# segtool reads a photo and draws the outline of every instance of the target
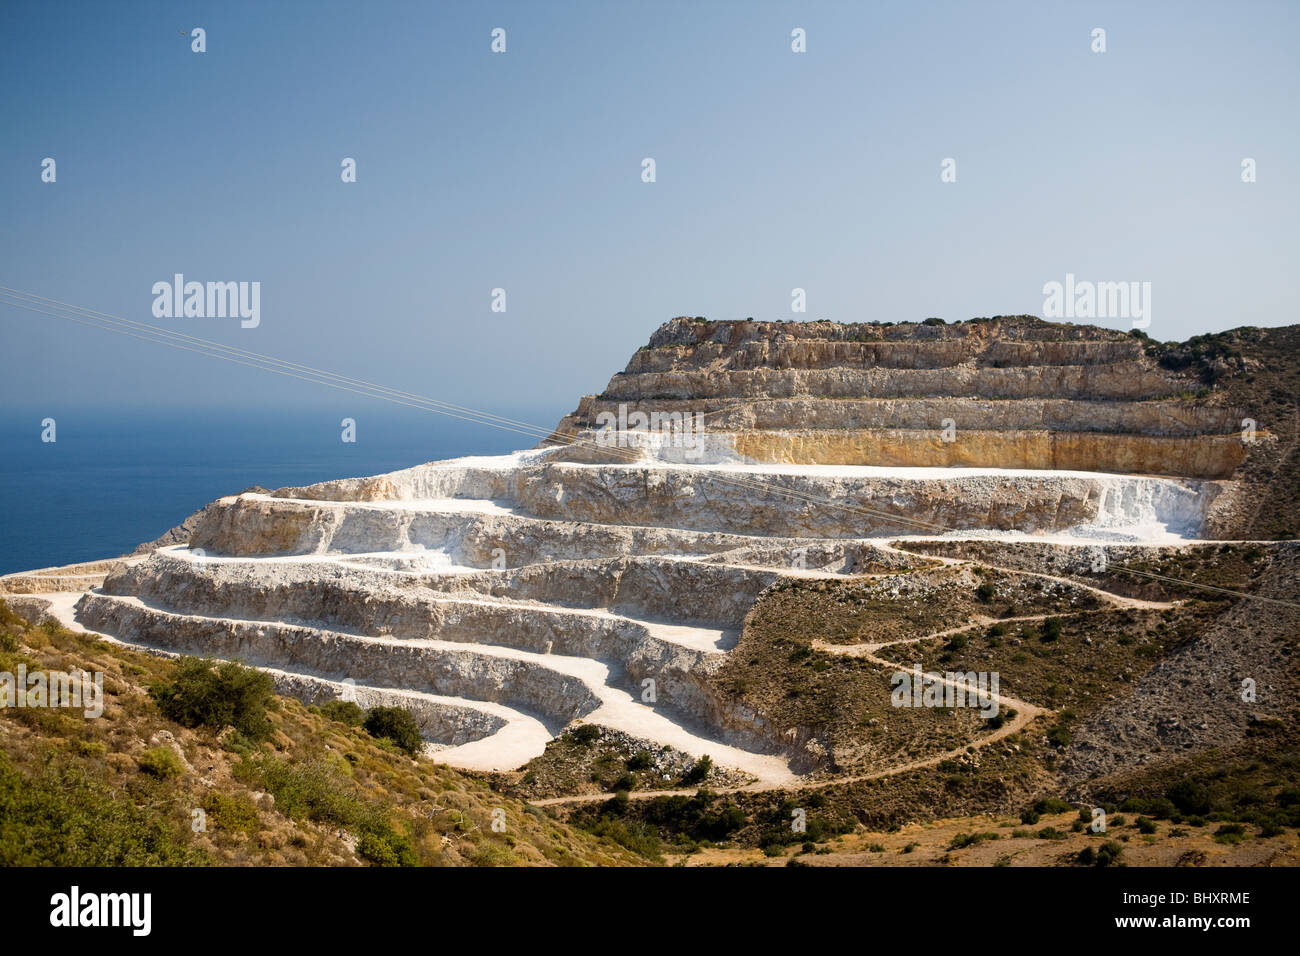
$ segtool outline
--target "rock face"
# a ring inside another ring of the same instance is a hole
[[[9,580],[10,591],[87,591],[76,606],[80,625],[155,650],[240,658],[272,672],[280,687],[309,701],[351,692],[362,702],[400,703],[413,709],[442,760],[468,767],[511,770],[532,758],[567,724],[579,719],[739,769],[768,786],[822,766],[807,729],[778,726],[712,682],[761,593],[791,578],[905,571],[924,559],[889,547],[891,535],[1075,535],[1080,550],[1098,541],[1156,542],[1199,535],[1247,453],[1237,434],[1241,410],[1183,398],[1192,383],[1157,366],[1134,338],[1118,333],[1015,317],[942,327],[712,322],[681,318],[664,324],[601,396],[585,398],[540,448],[512,455],[426,464],[394,473],[220,498],[188,522],[188,545],[159,546],[84,574],[47,572]]]
[[[1243,410],[1180,397],[1199,384],[1161,368],[1138,339],[1111,330],[1046,323],[1026,316],[956,324],[903,326],[717,322],[677,318],[660,328],[598,397],[586,397],[556,430],[559,438],[594,438],[603,419],[620,413],[703,414],[712,449],[726,448],[745,461],[936,467],[962,466],[1093,471],[1229,479],[1247,456],[1241,437]]]

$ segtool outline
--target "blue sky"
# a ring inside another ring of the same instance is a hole
[[[675,315],[892,321],[1043,312],[1042,284],[1074,273],[1082,278],[1152,282],[1152,337],[1168,340],[1238,326],[1294,323],[1300,147],[1300,7],[1293,3],[547,3],[9,3],[0,9],[0,284],[479,408],[564,410],[603,385],[660,323]],[[0,306],[0,403],[288,408],[338,400],[324,389]],[[153,319],[151,286],[179,271],[189,279],[261,281],[261,326],[242,330],[234,319]],[[793,287],[807,289],[807,315],[790,313]],[[340,182],[341,158],[357,159],[358,182]],[[1258,182],[1241,183],[1241,158],[1257,159]],[[956,158],[958,182],[940,183],[940,161]],[[42,158],[57,159],[57,183],[40,182]],[[490,52],[492,28],[507,30],[507,53]],[[790,52],[792,28],[807,30],[807,53]],[[191,52],[191,28],[206,29],[207,53]],[[1107,30],[1107,52],[1090,51],[1092,28]],[[507,290],[507,312],[489,311],[494,287]],[[642,158],[656,159],[657,183],[641,182]]]

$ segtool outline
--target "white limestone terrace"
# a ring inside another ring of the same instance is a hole
[[[216,553],[253,554],[345,552],[439,548],[456,558],[511,523],[541,529],[539,522],[571,522],[615,528],[666,529],[669,539],[688,531],[754,536],[872,537],[920,531],[1105,532],[1111,536],[1190,538],[1198,535],[1208,507],[1226,483],[1222,481],[1089,472],[973,467],[930,468],[851,465],[763,464],[734,461],[687,463],[648,457],[618,464],[566,460],[567,449],[555,448],[493,458],[459,459],[368,478],[221,500],[190,544]],[[560,538],[551,528],[544,536],[550,543]]]
[[[553,448],[432,463],[384,475],[219,499],[207,508],[188,546],[161,548],[144,557],[10,576],[0,587],[29,595],[60,620],[160,654],[188,653],[242,660],[270,672],[280,690],[312,703],[353,692],[359,704],[398,703],[414,712],[435,759],[470,769],[511,770],[540,754],[549,740],[575,721],[599,724],[741,770],[770,785],[783,785],[814,765],[788,742],[789,733],[712,690],[707,678],[722,665],[758,595],[784,577],[845,575],[926,563],[927,558],[895,551],[886,540],[906,536],[1008,537],[1020,540],[1174,542],[1194,536],[1219,482],[1093,473],[1019,470],[669,461],[649,441],[634,461],[574,461],[584,450]]]
[[[218,499],[199,516],[187,547],[160,548],[146,555],[0,578],[0,589],[26,607],[153,652],[237,658],[270,672],[280,689],[311,703],[352,692],[360,703],[398,703],[413,710],[436,759],[472,769],[516,770],[574,721],[597,723],[739,769],[775,787],[819,766],[796,728],[776,727],[712,684],[760,595],[783,578],[883,574],[944,564],[890,542],[933,539],[1001,539],[1027,543],[1017,553],[1079,556],[1090,548],[1164,547],[1198,539],[1210,515],[1232,503],[1237,469],[1247,453],[1238,430],[1245,411],[1200,400],[1192,377],[1163,367],[1147,342],[1122,333],[1019,316],[950,325],[716,322],[680,316],[661,327],[599,396],[586,396],[534,450],[425,464],[391,473]]]

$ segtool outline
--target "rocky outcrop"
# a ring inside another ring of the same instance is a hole
[[[660,328],[599,396],[587,396],[556,430],[554,442],[593,443],[604,425],[620,414],[702,415],[711,454],[728,453],[743,461],[918,467],[963,466],[1092,471],[1218,479],[1232,478],[1250,451],[1242,437],[1248,411],[1194,396],[1201,383],[1163,367],[1139,338],[1093,327],[1056,325],[1025,316],[947,325],[715,322],[680,317]]]

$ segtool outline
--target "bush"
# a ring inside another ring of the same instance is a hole
[[[1059,617],[1052,617],[1044,620],[1044,629],[1040,639],[1044,643],[1051,643],[1056,641],[1060,638],[1062,631],[1062,623]]]
[[[1167,796],[1177,809],[1184,814],[1202,816],[1209,813],[1211,809],[1211,802],[1209,793],[1205,786],[1190,780],[1182,780],[1169,789]]]
[[[1114,841],[1107,841],[1097,850],[1096,857],[1096,866],[1107,866],[1112,865],[1118,861],[1123,851],[1122,845]]]
[[[982,582],[978,587],[976,591],[976,595],[981,602],[986,603],[990,602],[996,596],[996,590],[994,586],[991,582]]]
[[[229,725],[253,741],[269,738],[273,729],[266,712],[274,700],[272,680],[269,675],[231,661],[216,661],[183,656],[177,664],[172,681],[154,683],[149,692],[166,718],[187,727],[205,726],[219,731]]]
[[[334,699],[320,706],[320,711],[326,718],[352,726],[361,726],[365,719],[365,711],[355,702]]]
[[[1074,809],[1073,805],[1067,801],[1060,798],[1051,797],[1041,799],[1034,805],[1034,809],[1040,814],[1055,814],[1068,812]]]
[[[1119,806],[1120,810],[1146,816],[1157,820],[1170,819],[1178,815],[1178,810],[1172,802],[1166,797],[1147,798],[1130,797]]]
[[[396,707],[375,706],[367,712],[363,726],[368,733],[377,738],[390,740],[403,751],[412,756],[418,756],[423,751],[423,741],[414,717],[407,709]]]
[[[627,769],[634,772],[649,769],[652,764],[652,756],[649,751],[643,750],[638,750],[627,762]]]
[[[1141,834],[1154,834],[1157,830],[1157,826],[1154,820],[1144,816],[1140,816],[1136,819],[1135,824]]]
[[[238,796],[228,796],[216,791],[210,791],[204,799],[203,808],[212,824],[218,829],[252,834],[259,830],[259,817],[255,806],[248,799]]]
[[[1068,746],[1072,739],[1069,729],[1065,726],[1061,724],[1055,724],[1047,734],[1047,741],[1054,747],[1061,748]]]
[[[357,852],[366,860],[380,866],[417,866],[419,861],[409,838],[395,830],[391,825],[382,822],[373,825],[362,834],[358,844]]]
[[[1237,823],[1221,825],[1212,836],[1216,842],[1232,845],[1239,843],[1246,835],[1245,827],[1241,824]]]
[[[305,819],[321,825],[344,828],[358,835],[357,853],[363,858],[378,865],[414,865],[419,861],[409,838],[395,829],[388,819],[389,807],[385,804],[367,802],[354,794],[350,781],[328,763],[317,759],[297,766],[282,759],[263,755],[241,762],[235,769],[235,777],[248,785],[264,789],[273,796],[277,811],[295,820]]]
[[[707,778],[712,769],[713,764],[711,759],[708,755],[704,755],[698,760],[682,778],[682,782],[687,785],[694,784],[701,782]]]
[[[585,724],[569,731],[569,735],[576,742],[585,746],[588,746],[596,741],[600,737],[602,732],[599,726],[590,724]]]
[[[0,750],[0,866],[117,867],[205,865],[212,862],[203,851],[189,844],[188,815],[181,826],[174,813],[149,806],[137,807],[134,802],[87,774],[84,767],[51,761],[29,776],[15,767],[5,753]]]
[[[998,834],[990,832],[977,832],[975,833],[960,833],[954,836],[950,844],[950,849],[962,849],[967,847],[976,845],[987,840],[995,840],[999,838]]]
[[[182,762],[174,750],[165,745],[159,745],[145,750],[137,760],[138,766],[142,771],[160,779],[170,779],[180,776],[184,770]]]

